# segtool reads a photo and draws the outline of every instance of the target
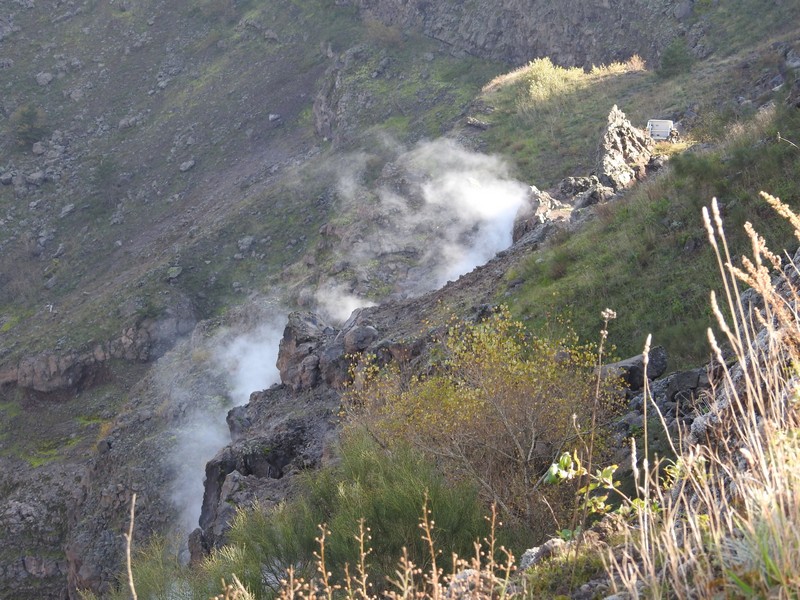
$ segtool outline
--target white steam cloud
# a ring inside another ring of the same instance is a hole
[[[342,228],[346,233],[339,246],[340,258],[346,260],[352,275],[350,286],[324,282],[316,292],[316,299],[327,314],[343,315],[353,308],[366,305],[362,296],[375,290],[375,280],[383,295],[412,296],[437,288],[487,262],[497,253],[511,245],[514,219],[521,207],[526,205],[529,187],[511,177],[508,165],[498,157],[473,152],[448,139],[421,143],[409,150],[385,140],[377,145],[376,154],[371,157],[358,153],[336,164],[337,188],[343,211],[350,223]],[[366,169],[382,168],[376,189],[368,189],[364,182]]]
[[[324,318],[334,322],[345,322],[355,310],[359,308],[365,308],[371,306],[375,306],[375,303],[360,297],[347,291],[344,285],[331,282],[317,288],[314,296],[317,304],[317,312]]]
[[[281,316],[279,320],[263,324],[254,331],[234,338],[219,347],[215,355],[216,361],[227,373],[229,384],[229,396],[234,405],[246,403],[253,391],[263,390],[280,381],[279,373],[276,366],[280,341],[285,323],[285,317]]]
[[[525,203],[529,190],[528,186],[510,177],[507,165],[497,157],[471,152],[448,140],[439,140],[418,146],[410,155],[411,163],[426,168],[431,179],[421,186],[425,205],[422,215],[439,222],[435,242],[430,255],[437,263],[435,270],[438,277],[433,283],[434,288],[462,275],[485,263],[497,253],[511,245],[513,224],[516,214]]]
[[[204,489],[203,485],[206,463],[223,447],[231,441],[226,421],[227,412],[233,406],[245,404],[252,392],[266,389],[280,380],[276,364],[279,345],[285,323],[285,316],[281,314],[245,334],[229,329],[217,334],[191,350],[196,355],[209,355],[208,368],[215,379],[224,382],[222,389],[223,397],[208,398],[177,434],[178,440],[171,459],[178,475],[173,484],[171,498],[180,512],[180,528],[187,533],[198,526]]]

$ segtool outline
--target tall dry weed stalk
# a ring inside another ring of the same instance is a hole
[[[375,587],[369,580],[369,548],[370,532],[362,520],[357,537],[360,550],[358,561],[353,571],[347,564],[342,582],[335,581],[326,564],[325,543],[329,532],[324,525],[320,526],[320,536],[316,539],[320,549],[315,554],[318,575],[309,580],[297,576],[293,569],[288,570],[279,593],[281,600],[312,600],[342,598],[349,600],[376,600],[380,598],[399,600],[462,598],[505,600],[524,595],[524,582],[512,588],[510,584],[515,559],[512,553],[503,547],[497,547],[496,532],[498,525],[496,508],[492,510],[490,534],[483,544],[475,542],[475,555],[467,560],[453,556],[453,572],[446,575],[437,563],[441,551],[436,548],[435,525],[426,499],[420,524],[421,535],[429,550],[428,565],[425,569],[413,563],[405,548],[394,575]],[[495,559],[502,556],[500,563]]]
[[[800,319],[798,308],[799,267],[791,260],[784,267],[749,223],[745,226],[752,245],[752,258],[743,258],[740,266],[733,265],[718,206],[714,199],[711,214],[704,209],[704,222],[722,274],[725,314],[715,294],[710,298],[723,344],[709,328],[708,337],[722,375],[710,401],[710,413],[695,418],[689,442],[670,469],[667,485],[657,477],[660,465],[638,464],[634,448],[634,473],[641,502],[637,503],[624,547],[608,554],[605,561],[616,587],[625,589],[633,598],[797,598],[800,594],[800,530],[796,521],[800,515],[800,393],[798,386]],[[800,219],[780,200],[762,192],[762,197],[793,225],[800,240]],[[646,390],[646,405],[662,417]],[[754,290],[744,295],[739,291],[742,283]]]

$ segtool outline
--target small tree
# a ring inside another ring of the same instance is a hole
[[[693,63],[693,58],[683,38],[677,37],[666,48],[662,54],[660,66],[657,72],[662,78],[670,78],[690,71]]]
[[[26,104],[16,109],[11,115],[10,121],[13,134],[19,146],[28,146],[42,139],[47,134],[46,123],[46,114],[43,109],[32,104]]]

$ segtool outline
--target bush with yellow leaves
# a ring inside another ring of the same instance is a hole
[[[608,421],[592,411],[616,412],[620,383],[611,379],[598,381],[598,353],[594,346],[579,343],[574,333],[552,338],[527,335],[522,324],[513,320],[506,308],[500,308],[482,322],[464,322],[451,318],[446,334],[431,353],[436,359],[426,375],[408,375],[397,365],[365,368],[359,382],[345,397],[353,420],[365,426],[386,447],[402,442],[409,443],[438,462],[455,479],[467,479],[477,484],[486,500],[497,504],[507,515],[521,520],[536,533],[545,535],[570,514],[574,504],[574,490],[545,488],[541,484],[548,467],[564,448],[574,446],[582,436],[588,437],[593,423]],[[602,454],[602,443],[595,446]]]

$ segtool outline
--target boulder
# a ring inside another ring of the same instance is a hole
[[[344,345],[344,352],[349,355],[362,352],[368,348],[373,342],[377,340],[379,336],[378,331],[373,327],[368,325],[366,326],[356,326],[345,332],[343,337]]]
[[[198,565],[201,561],[207,557],[211,550],[211,549],[205,537],[202,529],[198,527],[189,535],[188,542],[188,547],[190,558],[190,565]]]
[[[601,369],[604,376],[614,376],[622,378],[628,387],[634,391],[640,390],[644,384],[644,363],[642,355],[639,355],[617,362],[606,365]],[[654,379],[662,375],[666,371],[667,365],[667,354],[665,348],[658,346],[651,349],[649,355],[649,360],[647,368],[647,378]]]
[[[25,181],[30,185],[39,186],[43,184],[45,180],[45,174],[42,170],[38,170],[25,176]]]
[[[559,184],[559,189],[560,193],[567,197],[573,197],[592,188],[600,183],[596,176],[591,176],[587,177],[565,177]]]
[[[496,583],[496,579],[491,573],[470,568],[461,571],[454,576],[448,586],[444,597],[448,600],[465,600],[477,598],[493,598],[496,594],[494,587]]]
[[[546,542],[541,546],[532,548],[525,551],[522,556],[519,563],[518,571],[523,572],[533,566],[547,559],[560,556],[567,550],[568,546],[566,542],[560,538],[552,538]]]
[[[574,197],[573,206],[576,209],[581,209],[590,206],[607,202],[616,195],[613,189],[602,184],[598,181],[587,189],[579,193]],[[593,177],[591,179],[597,179]]]
[[[552,197],[548,192],[540,190],[532,185],[527,200],[516,216],[513,228],[512,239],[514,244],[524,238],[530,241],[542,241],[550,232],[555,230],[555,225],[568,223],[572,209],[566,204]]]
[[[240,252],[248,252],[254,244],[255,240],[254,236],[247,236],[240,238],[237,242],[237,246]]]
[[[35,79],[37,83],[41,86],[45,86],[49,84],[53,81],[54,77],[53,73],[45,72],[41,72],[35,75]]]
[[[655,143],[644,131],[633,126],[622,111],[615,104],[608,116],[608,122],[601,141],[596,171],[600,182],[616,191],[631,186],[637,178],[643,176],[647,165],[654,151]]]
[[[673,14],[677,20],[682,21],[687,19],[693,14],[694,4],[694,0],[685,0],[682,2],[678,3],[673,10]]]
[[[197,541],[202,541],[197,546],[208,548],[218,547],[224,541],[224,537],[239,506],[251,506],[256,502],[265,508],[273,506],[287,495],[289,483],[281,481],[289,471],[297,471],[316,465],[321,458],[320,441],[312,438],[316,431],[308,428],[303,423],[290,420],[280,430],[266,436],[241,440],[223,448],[206,466],[202,507],[199,522],[202,534],[193,534]]]

